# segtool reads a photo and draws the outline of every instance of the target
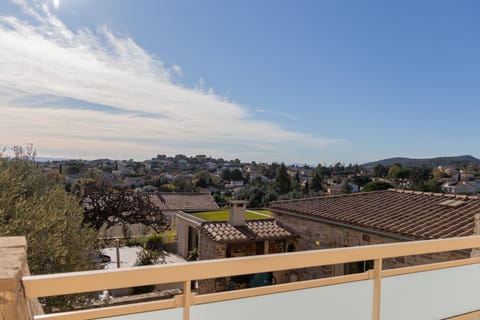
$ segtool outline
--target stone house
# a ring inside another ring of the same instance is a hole
[[[244,186],[244,181],[240,180],[236,181],[237,180],[231,180],[230,183],[226,184],[225,183],[225,188],[228,189],[232,189],[239,188]]]
[[[336,195],[344,193],[343,192],[343,183],[334,183],[327,186],[327,193],[332,195]],[[348,185],[351,191],[351,193],[357,193],[360,191],[360,187],[356,184],[349,182],[348,181]]]
[[[300,235],[295,242],[296,250],[310,250],[379,244],[403,241],[422,240],[467,236],[474,235],[475,215],[480,214],[480,201],[478,197],[472,196],[392,190],[318,197],[314,198],[271,202],[269,206],[276,220]],[[324,277],[362,272],[373,267],[372,261],[359,261],[354,263],[313,268],[298,271],[300,281]],[[431,255],[418,255],[384,260],[385,269],[444,261],[469,257],[471,253],[466,251],[457,251]]]
[[[142,187],[145,183],[144,179],[141,177],[129,176],[131,177],[127,177],[124,179],[124,183],[126,187]]]
[[[480,190],[480,182],[478,181],[449,181],[443,184],[442,184],[441,188],[443,192],[457,194],[474,194],[479,192]]]
[[[177,214],[177,221],[176,225],[178,242],[177,250],[179,255],[187,258],[190,252],[196,249],[199,260],[217,259],[235,257],[269,254],[286,252],[291,246],[292,242],[296,235],[288,229],[279,224],[275,219],[245,220],[246,206],[247,201],[232,201],[230,205],[230,212],[229,221],[205,221],[197,217],[181,212]],[[236,277],[239,279],[216,279],[202,280],[198,282],[198,293],[208,293],[230,289],[229,285],[241,288],[270,284],[273,278],[278,282],[286,281],[283,273],[274,273],[258,276],[253,275],[242,277]],[[266,281],[261,284],[257,281]]]

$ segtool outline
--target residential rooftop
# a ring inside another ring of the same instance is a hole
[[[390,189],[391,190],[358,193],[302,199],[270,202],[269,208],[275,213],[294,215],[308,219],[318,220],[327,223],[339,224],[348,227],[362,228],[403,237],[407,239],[417,240],[467,236],[474,235],[475,215],[480,213],[480,197],[473,196],[407,191]]]
[[[294,233],[288,230],[273,219],[266,219],[264,220],[247,220],[244,226],[234,226],[227,222],[204,222],[201,226],[202,230],[213,240],[217,242],[239,242],[253,240],[259,241],[283,239],[290,237],[295,237]]]
[[[159,192],[157,193],[151,193],[150,196],[151,201],[160,208],[165,211],[175,211],[180,210],[186,212],[195,212],[202,211],[219,210],[218,206],[211,195],[208,193],[190,193],[186,192],[176,193]]]

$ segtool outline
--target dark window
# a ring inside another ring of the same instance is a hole
[[[366,234],[362,234],[362,237],[363,241],[368,242],[370,242],[370,235]]]

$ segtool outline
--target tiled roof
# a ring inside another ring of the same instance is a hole
[[[226,222],[212,222],[210,223],[206,223],[202,225],[202,229],[215,241],[237,241],[248,240],[249,238],[243,233],[232,225]]]
[[[381,191],[293,200],[271,202],[269,207],[273,212],[290,213],[312,217],[319,218],[326,222],[330,221],[389,233],[417,239],[432,239],[473,235],[475,214],[480,214],[480,201],[478,197],[457,195],[427,193],[396,190]]]
[[[186,212],[204,211],[219,210],[218,206],[212,197],[207,193],[151,193],[150,196],[151,201],[156,205],[163,210],[180,210]]]
[[[282,239],[295,236],[294,234],[281,226],[273,219],[268,219],[264,220],[254,220],[246,221],[245,226],[236,227],[227,222],[204,222],[202,225],[202,230],[212,239],[218,242],[234,242],[247,241],[251,240],[256,241]]]
[[[264,240],[278,238],[289,237],[294,235],[289,231],[277,224],[275,220],[270,219],[268,220],[254,220],[246,222],[246,226],[256,235],[256,239]]]

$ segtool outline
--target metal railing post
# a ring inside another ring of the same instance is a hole
[[[382,259],[380,258],[374,260],[373,281],[373,304],[372,319],[375,320],[380,320],[381,300],[381,287],[382,275],[381,277],[382,271]]]
[[[187,280],[184,284],[184,305],[183,316],[183,320],[190,320],[190,307],[192,299],[191,294],[191,280]]]

